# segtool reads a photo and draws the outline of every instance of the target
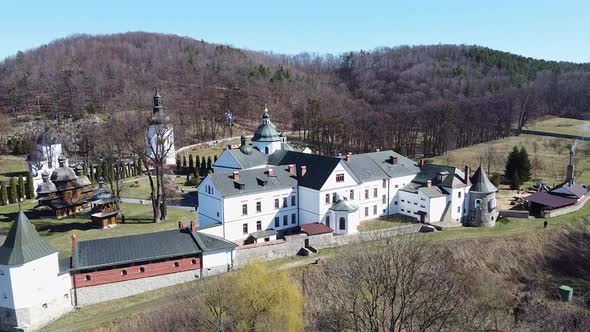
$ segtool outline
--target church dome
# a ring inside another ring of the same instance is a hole
[[[267,142],[282,141],[282,136],[276,129],[274,125],[270,120],[268,109],[266,107],[263,115],[261,124],[257,128],[253,136],[252,141]]]
[[[74,171],[70,168],[66,166],[65,165],[65,157],[62,155],[60,155],[58,160],[59,162],[59,167],[57,168],[52,172],[50,180],[55,183],[60,182],[65,182],[73,180],[77,180],[77,177]]]
[[[246,138],[243,134],[241,137],[241,144],[239,149],[243,154],[250,155],[252,152],[252,147],[246,144]]]

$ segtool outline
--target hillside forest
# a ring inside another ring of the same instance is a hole
[[[590,65],[537,60],[477,46],[443,45],[386,48],[333,55],[302,54],[285,55],[241,49],[173,35],[135,32],[102,36],[76,35],[16,54],[0,63],[0,132],[14,136],[30,133],[11,131],[15,122],[37,119],[84,119],[90,117],[104,119],[127,112],[149,114],[154,87],[159,87],[164,97],[164,107],[174,121],[178,146],[228,136],[224,114],[231,110],[235,121],[248,131],[258,123],[265,103],[270,110],[271,118],[281,130],[293,130],[323,153],[372,150],[378,148],[393,148],[412,157],[420,154],[439,155],[449,150],[503,137],[526,126],[531,120],[544,115],[586,118],[590,109]]]

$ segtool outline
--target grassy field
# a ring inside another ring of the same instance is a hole
[[[361,232],[371,231],[373,230],[384,229],[402,226],[407,225],[412,222],[416,222],[414,218],[410,218],[408,217],[404,218],[404,216],[389,216],[391,217],[386,217],[375,219],[363,221],[359,224],[358,229]]]
[[[524,146],[528,151],[532,166],[533,179],[541,180],[551,185],[564,180],[569,155],[568,153],[573,141],[568,139],[547,137],[532,135],[520,135],[480,144],[448,152],[444,155],[426,160],[434,163],[451,165],[461,168],[467,164],[471,166],[473,171],[481,164],[490,174],[495,173],[503,174],[507,156],[514,146],[520,147]],[[590,142],[578,142],[576,157],[576,177],[580,183],[590,183],[590,159],[585,151],[590,150]]]
[[[552,117],[533,122],[528,126],[524,129],[532,130],[555,133],[560,133],[565,134],[585,136],[590,136],[590,121],[580,120],[576,119],[553,117]]]
[[[10,177],[20,176],[19,175],[28,171],[28,167],[26,161],[24,157],[18,156],[8,156],[2,155],[0,158],[0,181],[8,182]]]
[[[90,224],[89,212],[84,212],[74,216],[58,220],[52,219],[30,219],[37,229],[40,235],[48,242],[57,248],[60,252],[60,257],[66,257],[70,255],[71,251],[70,247],[71,243],[70,239],[72,234],[76,234],[79,240],[87,240],[117,236],[145,233],[177,228],[177,220],[189,221],[197,218],[195,214],[186,210],[170,208],[168,221],[157,223],[151,223],[151,206],[147,206],[136,204],[129,204],[121,203],[122,212],[125,216],[126,224],[120,224],[115,227],[107,229],[101,229],[93,228]],[[18,205],[14,204],[0,207],[0,231],[6,231],[11,227],[12,222],[15,218],[18,211]],[[37,204],[33,201],[28,201],[23,204],[23,209],[26,213]]]
[[[121,193],[121,197],[128,198],[149,199],[151,190],[149,183],[149,180],[147,176],[143,176],[135,179],[129,180],[125,180],[122,187]],[[183,190],[185,193],[196,192],[196,186],[185,186],[186,176],[174,176],[174,180],[176,184],[177,188]]]

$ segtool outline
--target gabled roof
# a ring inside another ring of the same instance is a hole
[[[552,194],[564,196],[574,197],[578,199],[582,197],[587,194],[588,188],[578,185],[577,185],[571,181],[567,181],[552,189],[550,192]]]
[[[233,173],[213,173],[208,176],[219,193],[224,197],[236,196],[240,195],[292,188],[297,186],[297,181],[294,176],[279,166],[274,167],[267,167],[263,168],[240,170],[240,180],[233,180]],[[268,176],[268,169],[273,169],[274,176]]]
[[[78,241],[77,246],[73,253],[72,266],[73,270],[86,270],[138,263],[194,255],[211,250],[234,248],[236,244],[218,237],[199,233],[193,233],[187,228],[157,232],[84,241]]]
[[[356,155],[352,155],[347,163],[354,174],[363,182],[368,181],[373,181],[382,179],[389,178],[385,171],[372,159],[366,154],[360,154]]]
[[[499,191],[491,182],[482,167],[480,166],[473,175],[470,179],[472,184],[470,191],[476,192],[487,193],[491,193]]]
[[[300,231],[310,236],[323,234],[332,233],[333,233],[333,230],[329,227],[323,224],[317,223],[313,223],[309,224],[304,224],[300,226]]]
[[[554,195],[544,192],[536,192],[531,195],[525,198],[529,202],[539,204],[544,206],[550,209],[553,209],[575,204],[577,201],[577,199],[563,197],[558,195]]]
[[[333,211],[337,211],[346,212],[350,213],[358,211],[358,205],[350,201],[339,199],[337,202],[332,205],[329,209]]]
[[[443,187],[450,188],[458,188],[465,187],[466,185],[464,177],[464,172],[454,167],[450,166],[431,164],[424,164],[420,169],[420,171],[417,175],[412,181],[416,183],[425,184],[429,180],[431,180],[433,184],[439,185]],[[442,175],[442,181],[438,178]]]
[[[245,153],[240,149],[229,149],[224,151],[225,153],[229,153],[234,159],[242,169],[247,169],[256,167],[264,165],[267,163],[267,156],[256,149],[250,149],[249,153]]]
[[[277,235],[277,232],[278,231],[270,229],[272,230],[263,230],[250,233],[250,236],[256,239],[258,239],[273,236]]]
[[[21,265],[57,252],[57,250],[42,239],[36,231],[34,227],[24,213],[20,210],[3,244],[0,248],[0,265]]]
[[[384,151],[374,152],[362,154],[355,155],[357,156],[362,156],[370,159],[374,161],[389,177],[393,178],[400,177],[417,174],[420,172],[420,168],[418,167],[416,162],[391,150]],[[397,162],[395,165],[391,163],[391,157],[397,158]],[[353,155],[353,159],[356,157]]]
[[[288,165],[292,164],[296,165],[297,174],[300,186],[306,187],[316,190],[320,190],[334,170],[343,160],[337,157],[325,156],[300,152],[279,150],[269,156],[269,164],[276,165]],[[305,175],[301,176],[301,166],[306,166],[306,171]],[[344,167],[349,169],[347,164],[343,163]],[[353,172],[351,170],[351,175],[355,176]]]

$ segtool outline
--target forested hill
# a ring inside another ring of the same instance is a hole
[[[150,109],[154,86],[161,89],[166,110],[173,115],[181,143],[220,137],[224,112],[231,110],[240,124],[251,125],[258,121],[264,104],[268,105],[272,119],[284,129],[305,130],[308,139],[315,142],[327,153],[348,150],[358,151],[379,148],[397,148],[411,155],[421,151],[434,155],[451,148],[472,144],[506,135],[511,127],[522,125],[535,116],[549,114],[585,117],[590,108],[590,65],[536,60],[481,47],[446,45],[388,48],[348,53],[337,56],[304,54],[288,56],[239,49],[178,36],[138,32],[103,36],[78,35],[62,39],[4,60],[0,65],[0,112],[11,116],[24,114],[83,117],[88,114]]]

